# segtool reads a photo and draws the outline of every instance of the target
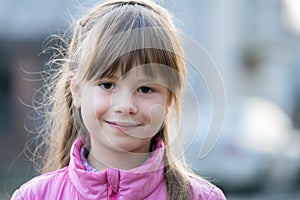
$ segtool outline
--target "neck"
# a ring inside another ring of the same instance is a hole
[[[99,148],[93,148],[93,144],[91,147],[91,150],[87,158],[88,163],[94,168],[98,170],[105,170],[108,168],[115,168],[125,170],[129,170],[137,167],[141,165],[146,161],[149,156],[150,147],[150,143],[144,147],[143,148],[140,152],[146,152],[144,153],[134,153],[125,151],[121,151],[109,150],[108,149],[97,146]]]

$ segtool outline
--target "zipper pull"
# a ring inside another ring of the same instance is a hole
[[[113,169],[109,168],[108,170],[107,168],[107,175],[108,191],[108,199],[112,200],[116,200],[118,199],[118,195],[119,185],[120,177],[119,170],[115,169]]]
[[[108,184],[108,199],[111,200],[117,200],[118,198],[117,194],[113,189],[110,184],[109,186]]]

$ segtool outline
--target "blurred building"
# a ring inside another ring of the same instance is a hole
[[[287,112],[292,116],[295,108],[297,105],[296,99],[299,92],[299,79],[297,73],[299,62],[299,33],[292,32],[287,23],[286,18],[286,10],[282,1],[278,0],[235,0],[223,1],[219,0],[203,1],[192,0],[188,1],[176,1],[168,0],[171,9],[182,23],[181,27],[184,33],[190,36],[196,40],[207,49],[219,68],[223,76],[227,94],[229,99],[244,96],[261,96],[271,100],[278,104]]]
[[[1,138],[0,145],[0,157],[1,161],[0,170],[0,199],[9,199],[9,195],[23,182],[33,176],[33,168],[27,157],[23,153],[29,145],[24,143],[34,135],[34,122],[27,116],[32,116],[32,102],[33,96],[42,85],[41,77],[39,73],[44,68],[44,64],[49,55],[41,55],[43,43],[51,34],[62,32],[66,27],[68,22],[69,12],[73,5],[72,1],[39,1],[35,0],[23,1],[12,1],[0,0],[0,85],[1,89],[0,98],[0,134]]]

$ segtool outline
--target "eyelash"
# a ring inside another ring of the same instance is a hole
[[[115,83],[107,82],[102,82],[104,83],[100,83],[99,86],[104,89],[106,90],[110,90],[115,89]],[[145,94],[149,94],[153,92],[154,90],[151,88],[146,86],[142,86],[138,88],[137,91],[137,92]]]
[[[99,86],[104,89],[106,90],[110,90],[115,88],[115,84],[110,82],[102,82],[104,83],[100,83]]]
[[[136,90],[139,92],[144,94],[148,94],[153,92],[154,90],[152,88],[145,86],[141,86],[143,87],[140,87]],[[146,88],[147,92],[143,91],[144,88],[145,90]]]

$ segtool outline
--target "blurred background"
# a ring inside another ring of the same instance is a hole
[[[300,37],[300,1],[293,0],[160,0],[161,4],[168,8],[177,19],[176,23],[183,33],[192,38],[206,49],[218,67],[223,78],[227,98],[226,115],[223,131],[214,149],[205,158],[199,159],[199,150],[205,134],[201,134],[204,128],[199,127],[197,135],[186,152],[187,160],[195,172],[222,188],[229,199],[300,199]],[[0,0],[0,128],[0,199],[8,199],[14,190],[34,175],[32,164],[24,154],[25,141],[34,136],[34,122],[27,117],[32,110],[32,97],[43,83],[38,72],[44,69],[46,62],[51,55],[41,53],[46,40],[51,34],[63,33],[71,20],[71,16],[76,16],[79,7],[87,7],[97,1],[81,2],[77,0],[49,1],[29,0],[25,1],[7,0]],[[201,124],[208,124],[209,120],[205,118],[205,109],[202,110]],[[187,129],[185,134],[189,134]]]

